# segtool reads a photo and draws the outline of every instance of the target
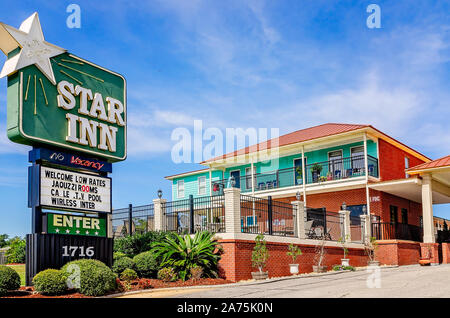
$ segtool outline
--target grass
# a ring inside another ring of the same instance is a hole
[[[21,264],[19,265],[7,265],[7,266],[12,268],[19,274],[21,281],[21,286],[25,286],[25,264]]]

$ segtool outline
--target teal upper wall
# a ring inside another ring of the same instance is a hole
[[[197,173],[185,176],[181,176],[172,180],[172,200],[185,199],[192,195],[196,197],[207,195],[211,195],[211,190],[209,186],[209,171],[201,171]],[[359,142],[322,149],[305,153],[306,160],[308,165],[311,164],[328,161],[328,153],[332,151],[342,150],[344,159],[351,156],[351,147],[362,146],[363,142]],[[265,162],[261,162],[253,163],[257,173],[265,173],[288,168],[292,168],[294,165],[294,159],[301,158],[301,153],[299,152],[298,154],[281,157],[277,160],[272,160]],[[212,171],[212,181],[215,181],[225,179],[229,179],[231,171],[238,170],[240,171],[240,177],[245,176],[245,169],[251,167],[251,164],[246,164],[242,165],[236,164],[236,166],[228,168],[223,172],[215,170]],[[367,140],[367,147],[368,155],[378,159],[377,144],[371,140]],[[199,195],[198,179],[202,176],[206,177],[206,194]],[[177,184],[179,180],[184,180],[184,197],[177,197]]]

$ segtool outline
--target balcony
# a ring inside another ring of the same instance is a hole
[[[289,187],[303,184],[303,177],[306,184],[324,183],[330,181],[345,180],[357,177],[365,176],[365,172],[364,155],[345,158],[310,164],[305,166],[306,173],[302,174],[302,167],[294,167],[276,170],[262,173],[258,173],[253,176],[255,191],[259,191]],[[234,180],[235,186],[241,189],[241,193],[252,192],[252,178],[249,174],[248,176],[241,176],[238,180]],[[226,180],[220,180],[212,181],[212,195],[223,195],[223,189],[231,187],[231,179]],[[368,175],[374,177],[378,177],[378,159],[368,155]]]
[[[374,222],[372,225],[372,235],[378,240],[409,240],[411,241],[422,242],[423,236],[423,231],[422,227],[417,226],[409,224],[397,223],[378,222]]]

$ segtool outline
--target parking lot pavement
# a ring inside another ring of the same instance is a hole
[[[269,280],[255,284],[245,284],[239,283],[227,286],[196,289],[178,289],[176,293],[169,293],[157,290],[126,296],[129,297],[141,297],[152,298],[156,297],[179,298],[296,298],[317,298],[330,297],[334,298],[349,297],[358,297],[369,298],[386,297],[390,298],[401,297],[450,297],[450,265],[445,265],[422,267],[418,265],[404,266],[393,268],[381,268],[377,270],[348,272],[336,274],[310,277],[306,276],[282,280]]]

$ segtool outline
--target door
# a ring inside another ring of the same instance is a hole
[[[230,176],[234,177],[235,183],[235,188],[240,188],[240,170],[234,170],[236,171],[232,171],[230,172]]]
[[[351,148],[351,165],[352,173],[356,174],[360,174],[363,172],[365,164],[364,157],[364,146],[357,146],[359,147],[355,147]]]
[[[342,174],[343,164],[343,157],[342,150],[337,150],[339,151],[333,151],[328,153],[329,161],[329,173],[330,171],[334,179],[340,179]]]
[[[299,159],[294,159],[294,183],[295,185],[299,185],[303,183],[304,182],[299,179],[305,178],[305,183],[307,183],[306,175],[307,174],[303,173],[302,168],[301,158],[297,158]],[[307,159],[305,156],[304,161],[304,165],[306,169],[307,162]]]

